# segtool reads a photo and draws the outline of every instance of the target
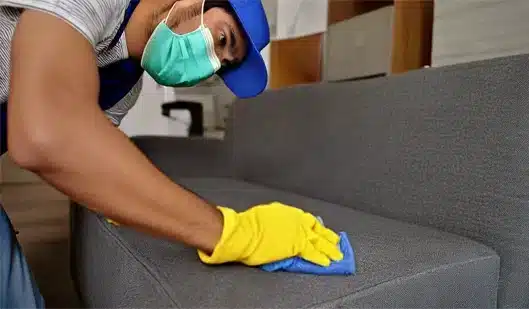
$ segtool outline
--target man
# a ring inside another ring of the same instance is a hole
[[[163,86],[182,87],[191,86],[217,73],[238,97],[256,96],[263,91],[267,82],[266,68],[259,52],[269,43],[269,28],[260,0],[82,0],[0,0],[0,86],[2,153],[7,151],[14,162],[37,175],[76,201],[114,220],[153,235],[184,243],[197,249],[200,261],[210,264],[240,262],[249,265],[258,265],[298,255],[320,265],[343,258],[337,247],[338,235],[320,225],[313,216],[299,209],[278,203],[254,206],[245,212],[237,213],[229,208],[212,205],[174,183],[155,168],[116,126],[133,105],[141,88],[141,77],[144,70]],[[8,216],[0,206],[0,307],[43,307],[43,302],[15,238]]]

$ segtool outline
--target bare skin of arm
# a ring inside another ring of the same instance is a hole
[[[153,166],[148,160],[119,129],[113,126],[98,106],[98,75],[95,56],[92,46],[81,34],[65,22],[46,13],[26,11],[21,18],[13,38],[8,119],[8,140],[9,154],[17,164],[37,174],[49,183],[76,201],[110,218],[148,233],[184,243],[210,253],[220,238],[222,230],[222,215],[216,208],[174,183]]]

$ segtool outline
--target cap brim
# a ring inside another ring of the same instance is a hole
[[[253,44],[249,44],[249,49],[247,54],[241,64],[234,68],[225,71],[219,74],[219,75],[226,85],[233,93],[235,95],[240,98],[247,98],[256,96],[265,90],[268,83],[268,72],[264,61],[260,53]]]

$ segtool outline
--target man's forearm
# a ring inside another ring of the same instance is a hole
[[[92,121],[81,120],[62,122],[63,131],[60,144],[53,146],[57,150],[48,153],[51,164],[44,169],[35,171],[43,178],[76,201],[121,223],[129,225],[152,234],[183,242],[205,251],[211,251],[220,237],[222,229],[222,215],[213,207],[192,193],[175,184],[151,164],[147,159],[122,132],[110,125],[107,119],[98,115],[93,115]]]

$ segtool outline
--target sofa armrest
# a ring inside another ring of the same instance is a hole
[[[172,179],[186,177],[227,177],[231,175],[230,161],[228,156],[229,148],[226,142],[222,140],[213,139],[198,137],[194,138],[182,137],[152,136],[138,136],[131,138],[132,142],[146,155],[151,162],[165,174]]]

